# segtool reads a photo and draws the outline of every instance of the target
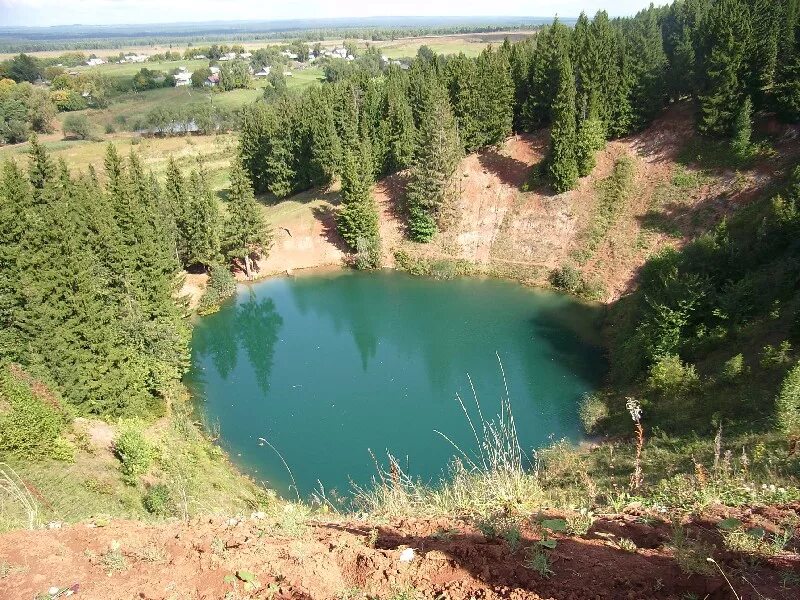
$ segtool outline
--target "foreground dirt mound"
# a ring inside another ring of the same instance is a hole
[[[551,535],[558,542],[552,550],[539,550],[549,556],[551,573],[546,577],[533,568],[530,558],[542,538],[532,519],[522,527],[520,540],[490,539],[465,522],[446,520],[409,520],[381,526],[362,522],[314,522],[306,525],[278,516],[278,521],[257,513],[245,519],[220,518],[155,524],[116,521],[103,526],[80,524],[57,529],[0,534],[0,599],[31,599],[53,587],[78,589],[76,598],[104,600],[128,599],[351,598],[512,598],[517,599],[734,598],[734,593],[718,571],[703,575],[687,575],[678,567],[670,543],[670,525],[625,515],[598,519],[585,536]],[[743,556],[718,551],[714,553],[741,598],[798,599],[799,556],[786,550],[768,557]],[[688,537],[721,547],[713,522],[695,522],[684,527]],[[778,520],[797,513],[797,507],[787,507],[767,516],[751,513],[742,517],[750,523]],[[622,542],[630,539],[636,547]]]

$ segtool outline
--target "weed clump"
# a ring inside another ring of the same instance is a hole
[[[143,435],[140,426],[134,423],[123,424],[120,433],[114,441],[113,445],[115,454],[120,461],[124,481],[130,485],[135,485],[137,478],[148,471],[153,459],[153,448]]]

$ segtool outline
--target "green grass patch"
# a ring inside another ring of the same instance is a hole
[[[593,212],[588,229],[583,233],[581,248],[574,253],[575,260],[580,264],[587,262],[594,254],[601,244],[625,205],[632,188],[635,167],[633,159],[624,156],[616,161],[611,175],[597,184],[598,201]]]

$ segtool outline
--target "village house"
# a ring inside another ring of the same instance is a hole
[[[140,54],[129,54],[124,56],[120,62],[127,63],[142,63],[146,62],[149,57],[148,55]]]
[[[271,71],[271,67],[269,66],[264,66],[258,72],[254,73],[254,77],[259,78],[263,78],[269,76],[269,75]]]
[[[106,61],[100,58],[91,58],[86,61],[86,65],[93,67],[94,66],[98,66],[104,64],[105,64]]]
[[[176,87],[185,86],[191,85],[191,78],[193,73],[188,71],[186,67],[182,65],[174,75]]]

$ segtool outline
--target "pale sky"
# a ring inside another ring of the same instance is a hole
[[[549,17],[557,14],[563,17],[577,16],[582,9],[590,16],[603,7],[613,16],[630,15],[649,4],[649,0],[483,0],[479,2],[466,2],[462,0],[414,0],[381,2],[377,0],[304,0],[294,2],[274,0],[249,1],[213,0],[0,0],[0,26],[13,25],[44,26],[70,24],[132,24],[224,20],[265,20],[295,18],[319,18],[373,16],[526,16]]]

